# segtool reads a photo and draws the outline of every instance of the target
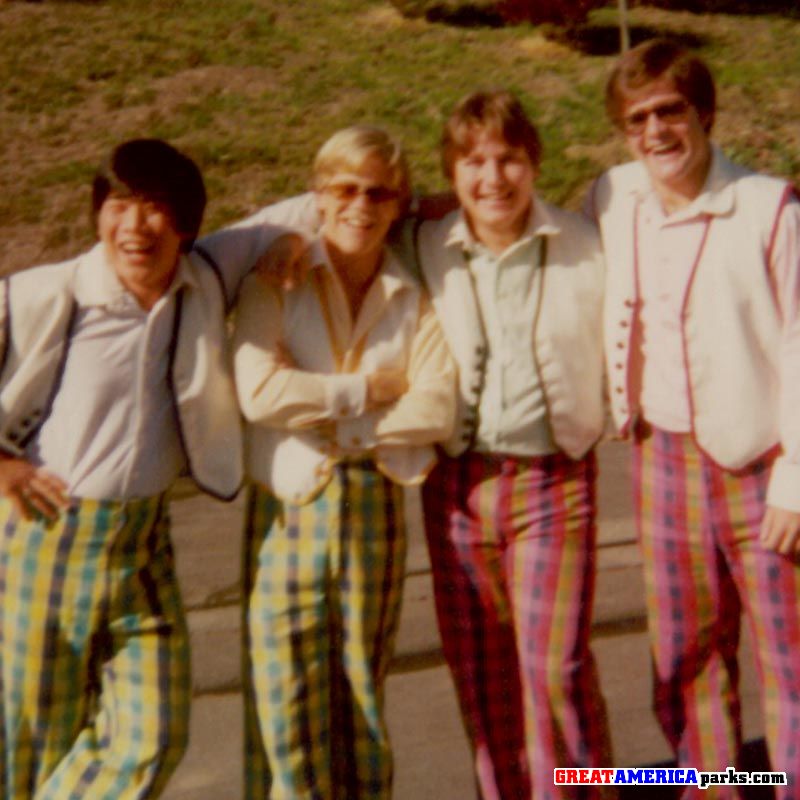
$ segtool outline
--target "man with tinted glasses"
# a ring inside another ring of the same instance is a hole
[[[456,374],[440,326],[419,282],[385,246],[386,235],[408,201],[409,170],[400,144],[383,129],[359,124],[334,133],[319,149],[313,165],[313,198],[323,224],[312,245],[312,270],[290,291],[263,286],[258,276],[245,280],[239,301],[234,337],[234,361],[237,390],[245,419],[246,467],[251,486],[245,531],[244,586],[244,693],[247,724],[245,786],[246,800],[389,800],[394,764],[383,712],[386,680],[398,623],[405,568],[406,533],[402,487],[421,484],[437,459],[433,444],[448,437],[454,423]]]
[[[613,415],[621,431],[633,434],[636,511],[643,551],[655,677],[654,701],[657,717],[681,765],[714,770],[738,764],[741,746],[737,653],[741,608],[750,618],[761,673],[768,744],[773,768],[790,774],[781,797],[797,797],[800,776],[800,660],[796,649],[800,633],[800,370],[800,206],[788,183],[754,173],[728,161],[709,139],[715,112],[715,84],[705,63],[669,40],[652,40],[623,55],[607,82],[606,110],[624,135],[636,162],[609,170],[595,185],[588,204],[601,229],[607,261],[605,339]]]
[[[455,106],[442,135],[442,164],[461,207],[442,219],[404,226],[406,235],[418,231],[416,255],[438,319],[458,368],[456,422],[423,489],[426,534],[429,542],[438,622],[473,752],[474,767],[481,800],[550,800],[568,795],[552,781],[556,767],[601,767],[611,762],[608,726],[589,640],[595,572],[595,444],[603,431],[602,256],[597,232],[580,217],[545,203],[534,190],[541,157],[540,136],[517,98],[506,90],[474,91]],[[314,210],[302,196],[264,210],[273,222],[313,229]],[[273,278],[277,281],[302,271],[303,238],[287,236],[278,248]],[[613,796],[607,789],[593,786],[580,797]]]

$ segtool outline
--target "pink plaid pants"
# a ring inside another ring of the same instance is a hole
[[[735,473],[725,471],[700,452],[689,435],[674,434],[644,426],[634,449],[635,503],[644,561],[649,623],[655,670],[654,711],[680,765],[715,771],[736,765],[742,748],[737,653],[742,608],[751,626],[761,680],[767,740],[773,769],[787,771],[789,786],[777,788],[777,798],[800,798],[800,569],[797,561],[762,548],[758,540],[772,458],[764,458]],[[738,796],[731,787],[714,794],[714,798]],[[710,798],[709,793],[697,790],[683,795]]]
[[[589,796],[588,787],[554,787],[554,767],[607,766],[611,763],[605,709],[589,644],[595,565],[595,456],[576,462],[562,454],[526,459],[468,453],[456,459],[443,459],[425,484],[423,495],[439,625],[445,654],[454,679],[467,731],[474,751],[476,775],[482,800],[518,800]]]

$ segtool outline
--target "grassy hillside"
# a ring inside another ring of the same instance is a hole
[[[25,3],[0,1],[0,271],[66,256],[90,242],[87,183],[99,158],[117,141],[139,135],[163,136],[189,151],[205,170],[211,198],[205,229],[217,227],[274,199],[304,189],[308,165],[317,146],[336,128],[358,120],[382,123],[400,135],[409,147],[416,183],[426,191],[443,187],[436,152],[439,128],[448,109],[459,96],[478,86],[506,85],[518,92],[541,128],[547,151],[539,188],[552,200],[576,207],[589,179],[602,168],[625,157],[623,148],[602,115],[602,87],[616,47],[615,8],[601,9],[569,43],[553,41],[534,28],[463,28],[402,19],[387,0],[165,0],[149,3],[133,0]],[[755,166],[800,181],[800,23],[798,17],[701,15],[641,7],[630,12],[635,39],[655,33],[678,35],[695,44],[716,70],[721,92],[716,136],[729,152]]]

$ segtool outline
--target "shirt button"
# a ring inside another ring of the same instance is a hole
[[[356,436],[352,438],[351,443],[351,444],[355,446],[359,446],[362,444],[362,440],[360,437]]]

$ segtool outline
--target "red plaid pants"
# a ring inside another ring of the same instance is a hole
[[[554,787],[554,767],[610,766],[610,745],[604,705],[589,642],[595,570],[595,462],[593,454],[577,462],[562,454],[526,459],[469,453],[455,459],[443,458],[426,482],[423,495],[427,534],[433,571],[437,614],[446,658],[453,676],[474,754],[477,778],[482,800],[513,800],[587,796],[589,787]]]

